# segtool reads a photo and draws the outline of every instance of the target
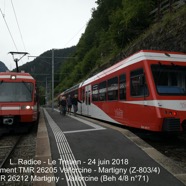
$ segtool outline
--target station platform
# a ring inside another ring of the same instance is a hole
[[[36,159],[41,160],[42,164],[38,166],[43,167],[43,172],[36,174],[41,177],[43,176],[44,182],[34,182],[34,186],[40,185],[73,186],[99,186],[103,185],[108,186],[121,186],[125,185],[130,186],[142,186],[146,185],[151,186],[182,186],[186,185],[186,173],[171,161],[142,140],[129,131],[122,128],[105,124],[99,121],[95,121],[90,119],[84,119],[80,116],[67,115],[62,117],[57,109],[44,108],[38,130],[38,134]]]

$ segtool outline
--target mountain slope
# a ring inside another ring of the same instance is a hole
[[[34,59],[34,60],[23,65],[19,67],[19,71],[23,70],[24,71],[30,73],[37,81],[38,85],[45,86],[47,80],[49,84],[51,82],[52,66],[52,50],[48,50],[39,56]],[[68,58],[69,57],[75,52],[76,47],[74,45],[73,47],[62,49],[54,50],[54,71],[56,82],[54,83],[59,83],[59,70],[61,65],[63,65]]]
[[[4,63],[0,61],[0,72],[6,72],[8,69]]]

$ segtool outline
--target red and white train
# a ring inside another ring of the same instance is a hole
[[[151,50],[142,50],[110,67],[94,76],[69,89],[64,92],[65,95],[72,94],[78,94],[78,99],[83,102],[79,105],[78,112],[80,114],[99,119],[136,128],[159,132],[168,131],[186,131],[186,54],[178,52],[155,51]]]
[[[35,122],[37,122],[39,115],[39,110],[38,95],[36,85],[36,81],[30,74],[22,72],[1,72],[0,75],[0,127],[3,128],[9,128],[26,127],[31,124],[31,125]]]

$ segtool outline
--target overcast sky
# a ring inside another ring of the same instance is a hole
[[[15,68],[15,63],[12,57],[9,53],[11,51],[28,52],[30,56],[37,56],[50,49],[55,48],[60,49],[70,47],[77,44],[82,34],[85,30],[87,24],[91,17],[92,13],[92,8],[97,8],[96,0],[0,0],[0,61],[4,62],[9,69],[11,70]],[[20,65],[24,64],[27,61],[31,61],[34,59],[32,58],[25,57],[20,61]]]

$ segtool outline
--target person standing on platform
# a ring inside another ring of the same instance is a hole
[[[60,101],[60,113],[64,115],[65,116],[66,115],[66,111],[67,103],[65,95],[64,97],[63,95]]]
[[[69,93],[67,100],[67,113],[70,114],[71,114],[72,103],[72,99],[70,94]]]
[[[75,117],[78,110],[78,102],[81,103],[81,100],[80,102],[76,93],[72,99],[72,103],[74,111],[74,112]]]

